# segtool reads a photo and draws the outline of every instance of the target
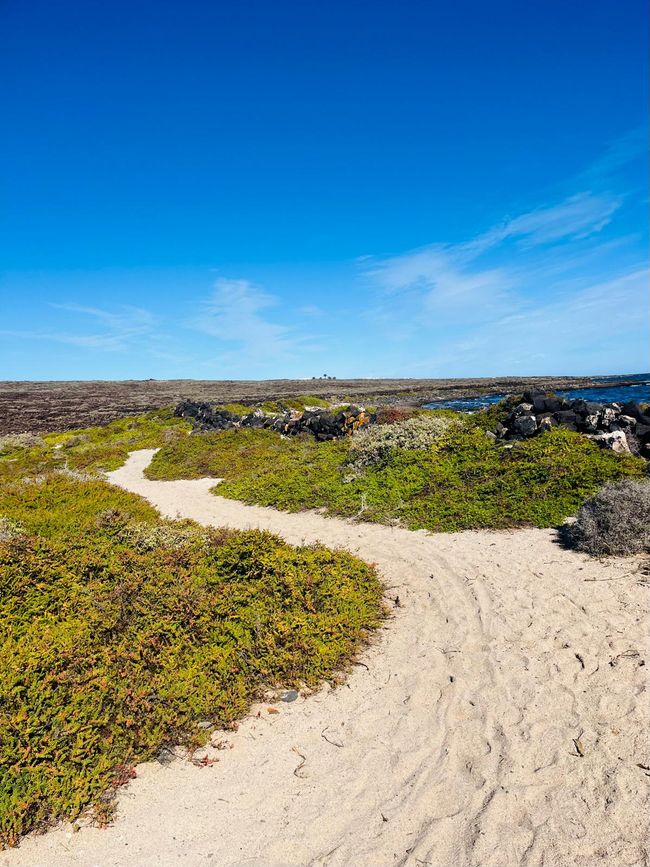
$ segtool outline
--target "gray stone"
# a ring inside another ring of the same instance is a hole
[[[557,425],[557,423],[551,414],[540,418],[539,421],[539,432],[544,432],[550,430],[552,427]]]
[[[617,415],[616,410],[610,407],[603,407],[601,414],[601,426],[606,429],[615,421]]]
[[[630,454],[630,449],[624,431],[610,431],[612,432],[603,433],[590,437],[602,448],[606,448],[621,454]]]
[[[523,414],[517,416],[513,421],[512,429],[517,434],[523,436],[531,436],[537,432],[537,421],[535,416],[531,414]]]
[[[630,416],[622,414],[618,416],[615,423],[612,425],[612,429],[627,430],[633,429],[636,425],[636,419]]]

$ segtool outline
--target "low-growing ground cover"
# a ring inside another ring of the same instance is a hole
[[[26,832],[61,818],[73,820],[90,804],[98,821],[110,818],[113,788],[133,776],[133,765],[179,743],[194,749],[209,737],[209,728],[232,725],[268,686],[314,686],[345,668],[383,616],[381,585],[374,570],[351,555],[315,546],[296,548],[267,533],[205,529],[189,522],[164,522],[144,500],[99,480],[61,471],[52,451],[58,440],[43,447],[31,445],[0,459],[0,828],[0,845],[12,845]],[[85,470],[118,460],[111,439],[123,439],[120,425],[111,432],[85,431],[89,438],[69,447]],[[119,448],[158,445],[165,430],[147,431],[145,422],[137,435],[128,427],[126,439],[137,436],[138,443],[118,443]]]
[[[317,507],[335,515],[362,516],[364,520],[399,523],[409,528],[448,531],[476,528],[503,528],[524,525],[556,526],[576,511],[585,499],[607,481],[645,474],[645,461],[602,450],[585,437],[559,428],[507,448],[486,436],[479,419],[466,420],[457,415],[457,424],[441,428],[441,436],[427,448],[411,449],[395,448],[382,451],[382,459],[359,471],[349,439],[320,444],[308,437],[284,439],[269,431],[239,430],[196,436],[167,445],[156,454],[146,475],[153,479],[193,478],[210,475],[226,480],[217,488],[220,495],[291,511]]]
[[[187,435],[191,426],[183,419],[175,417],[171,409],[164,409],[155,412],[119,419],[104,426],[57,433],[42,434],[38,437],[27,435],[10,435],[0,438],[0,480],[8,478],[40,473],[55,469],[96,475],[102,472],[116,469],[123,464],[130,451],[141,448],[155,448]]]

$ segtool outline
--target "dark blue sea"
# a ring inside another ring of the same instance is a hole
[[[624,402],[631,401],[643,403],[650,403],[650,372],[623,377],[618,376],[594,377],[594,381],[605,383],[624,379],[635,384],[624,386],[619,386],[592,388],[580,388],[557,391],[558,395],[569,399],[578,398],[595,401],[599,403]],[[506,396],[503,392],[473,397],[468,397],[451,400],[434,401],[425,405],[428,408],[448,408],[463,411],[474,411],[499,402]]]

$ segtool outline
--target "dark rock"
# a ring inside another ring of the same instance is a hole
[[[637,423],[635,433],[638,438],[644,445],[650,441],[650,424]]]
[[[575,399],[570,404],[570,409],[574,412],[582,416],[585,416],[589,414],[589,405],[587,401],[582,399]]]
[[[531,413],[517,415],[514,419],[511,430],[516,434],[522,436],[531,436],[537,432],[537,418]]]
[[[578,415],[571,410],[563,410],[554,413],[554,417],[560,426],[573,430],[577,430],[580,419]]]
[[[642,415],[641,407],[637,403],[633,402],[627,402],[622,405],[621,410],[623,414],[630,416],[634,418],[638,421]]]
[[[533,396],[531,403],[532,403],[533,409],[536,414],[545,412],[547,399],[542,394],[538,394]]]
[[[595,414],[589,414],[584,417],[583,424],[584,431],[588,433],[593,433],[597,432],[600,419],[600,413],[596,412]]]
[[[631,416],[620,414],[611,425],[611,430],[626,430],[624,431],[633,430],[636,426],[636,420]]]
[[[265,420],[263,416],[257,413],[251,413],[250,415],[246,416],[241,419],[241,427],[260,428],[264,428]]]
[[[543,411],[553,413],[561,411],[566,403],[563,399],[555,397],[548,397],[544,399],[544,407]]]

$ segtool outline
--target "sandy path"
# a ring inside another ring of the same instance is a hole
[[[218,751],[219,763],[199,769],[184,761],[140,765],[137,779],[120,793],[117,822],[106,830],[86,828],[73,835],[67,827],[25,840],[19,849],[0,854],[0,865],[40,867],[137,867],[207,865],[230,867],[432,865],[436,867],[575,867],[647,865],[648,775],[637,764],[650,764],[646,734],[650,720],[645,661],[648,647],[647,594],[631,561],[596,562],[557,547],[553,531],[475,532],[435,535],[326,518],[314,513],[291,515],[210,495],[214,480],[150,482],[141,475],[153,451],[136,452],[110,480],[149,499],[164,515],[189,517],[206,524],[269,529],[293,543],[316,541],[347,548],[378,566],[393,596],[400,595],[395,615],[344,686],[287,704],[278,702],[279,714],[252,713],[235,733],[220,734],[233,748]],[[585,755],[577,755],[574,737]]]

